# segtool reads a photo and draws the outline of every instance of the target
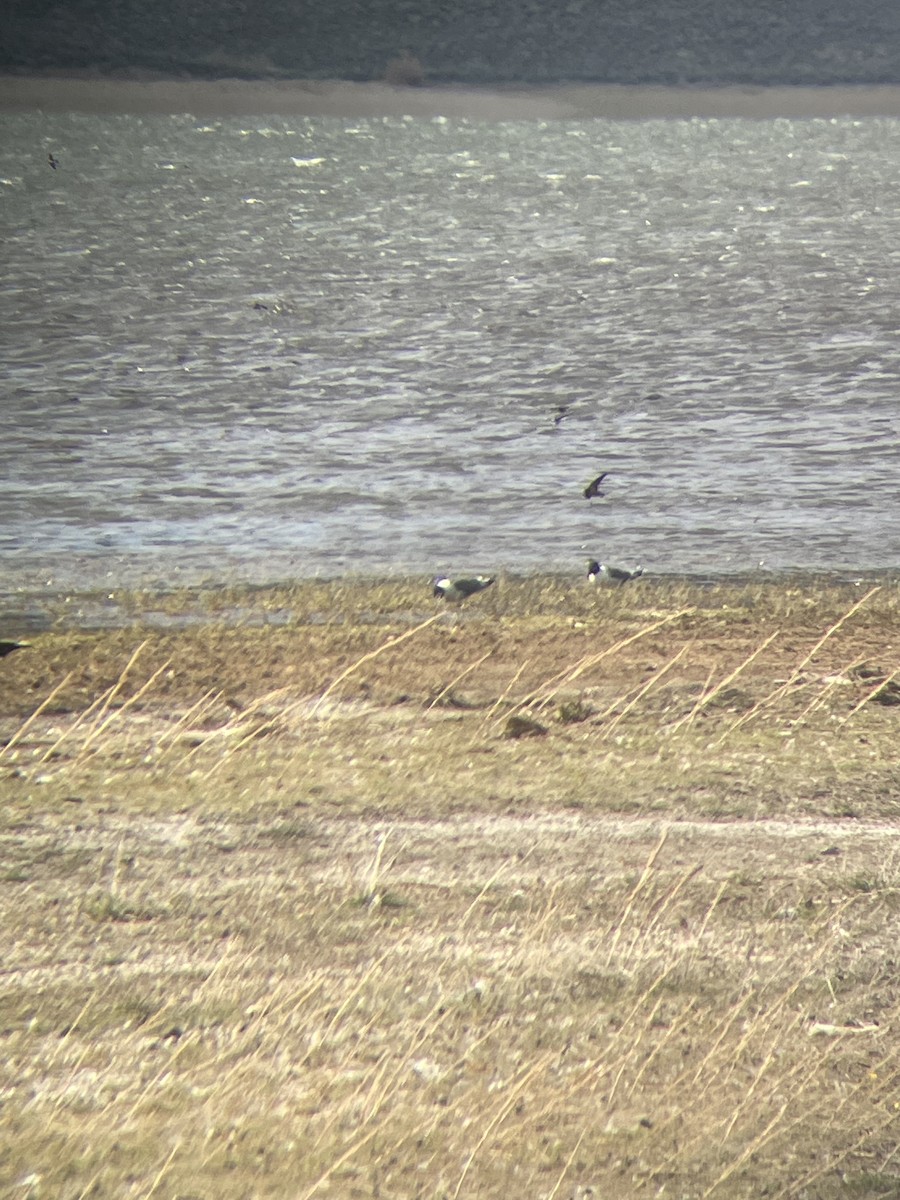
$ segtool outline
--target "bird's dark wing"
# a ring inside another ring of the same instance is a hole
[[[488,587],[494,582],[493,578],[474,577],[476,578],[469,578],[454,580],[453,585],[455,589],[465,597],[470,596]]]
[[[601,495],[599,489],[602,482],[608,474],[608,472],[603,472],[588,484],[583,493],[584,497],[588,499]]]

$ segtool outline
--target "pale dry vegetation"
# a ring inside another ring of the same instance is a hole
[[[23,1199],[125,1196],[199,1198],[404,1197],[895,1197],[900,1189],[900,993],[897,968],[900,880],[897,587],[653,585],[598,595],[554,581],[505,581],[452,616],[431,608],[413,583],[114,598],[134,624],[97,634],[63,626],[0,664],[0,836],[2,847],[0,1191]]]

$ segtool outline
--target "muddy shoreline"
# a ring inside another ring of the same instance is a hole
[[[273,114],[308,117],[410,117],[498,121],[516,120],[649,119],[668,118],[829,119],[839,117],[900,117],[900,86],[764,87],[734,86],[645,86],[578,84],[519,87],[428,86],[420,88],[393,87],[380,82],[221,79],[210,81],[152,77],[120,78],[9,74],[0,76],[0,112],[78,112],[98,115],[129,113],[145,115],[183,113],[212,117]]]

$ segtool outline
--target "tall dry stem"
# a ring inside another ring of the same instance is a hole
[[[180,718],[157,738],[156,745],[158,750],[172,742],[187,726],[192,720],[202,718],[202,715],[210,709],[222,698],[223,691],[212,688],[205,692],[197,702],[184,712]]]
[[[171,660],[166,660],[149,678],[136,693],[127,700],[118,710],[108,713],[104,720],[98,720],[95,727],[88,735],[79,750],[74,760],[76,764],[83,760],[92,744],[104,733],[113,722],[121,718],[127,711],[141,700],[153,686],[158,678],[170,665]]]
[[[518,680],[524,672],[530,661],[525,659],[518,667],[504,690],[492,705],[476,730],[475,739],[479,738],[494,719],[494,715],[505,702]]]
[[[691,613],[694,609],[685,609],[654,622],[599,652],[584,657],[564,670],[553,675],[531,692],[514,707],[515,712],[531,706],[542,707],[553,701],[560,691],[569,686],[578,678],[605,659],[660,628]]]
[[[814,713],[824,706],[832,692],[837,686],[846,681],[846,674],[856,668],[865,660],[865,656],[857,658],[845,667],[833,673],[832,677],[828,680],[821,692],[814,696],[800,714],[792,720],[791,725],[796,728],[803,724]],[[849,717],[850,713],[841,723],[842,725]]]
[[[310,717],[314,717],[330,694],[351,675],[357,671],[363,664],[371,661],[386,651],[410,639],[439,620],[441,614],[436,614],[412,629],[390,639],[374,650],[366,653],[340,673],[326,689],[313,705],[309,713]]]
[[[104,708],[111,696],[115,684],[99,695],[59,736],[49,747],[38,761],[42,764],[57,755],[61,746],[66,742],[74,738],[75,734],[94,717],[98,710]]]
[[[70,738],[91,718],[95,718],[94,733],[88,736],[88,742],[93,740],[103,723],[110,706],[123,687],[131,669],[150,640],[145,638],[134,651],[115,683],[79,716],[76,720],[53,744],[44,754],[39,761],[43,763],[56,754],[63,743]],[[83,742],[76,758],[87,744]]]
[[[504,1098],[485,1127],[480,1137],[466,1158],[461,1175],[452,1194],[452,1200],[457,1200],[467,1176],[477,1156],[495,1130],[509,1114],[517,1104],[519,1095],[537,1074],[545,1070],[554,1056],[550,1054],[546,1054],[530,1067],[523,1068],[517,1081],[508,1088]]]
[[[374,904],[377,899],[377,892],[384,849],[391,832],[390,828],[378,837],[375,854],[368,871],[361,899],[369,905]]]
[[[451,692],[461,681],[475,670],[494,654],[493,647],[466,667],[455,676],[449,683],[445,685],[427,706],[425,711],[429,711],[439,704],[443,698]]]
[[[181,1139],[177,1139],[174,1144],[170,1152],[151,1183],[151,1185],[141,1198],[141,1200],[149,1200],[157,1190],[169,1168],[177,1152],[181,1146]]]
[[[740,717],[726,730],[714,744],[718,746],[730,735],[753,718],[761,710],[772,705],[789,691],[800,679],[804,669],[825,643],[873,596],[882,590],[880,585],[872,588],[846,611],[839,619],[826,630],[813,647],[795,667],[787,681],[779,686]]]
[[[872,687],[845,717],[841,720],[840,725],[843,726],[853,717],[883,689],[892,684],[900,673],[900,667],[897,667],[885,678],[881,680]],[[865,658],[857,660],[853,665],[858,666]]]
[[[617,950],[628,920],[639,895],[651,878],[657,860],[668,838],[668,827],[664,827],[656,844],[648,858],[641,875],[629,895],[622,911],[615,924],[615,929],[609,945],[607,957],[607,966],[610,965]]]
[[[686,654],[693,644],[683,646],[661,667],[655,671],[649,680],[643,685],[639,689],[617,714],[613,721],[603,729],[602,738],[608,739],[621,722],[637,705],[681,659]],[[597,720],[601,721],[615,711],[629,693],[626,692],[610,704],[602,713],[598,715]]]
[[[712,688],[701,695],[689,713],[678,721],[669,726],[668,732],[674,732],[684,725],[690,726],[699,712],[703,710],[714,698],[734,681],[780,634],[780,630],[777,630],[768,637],[730,673]]]
[[[586,1129],[582,1129],[553,1187],[547,1196],[546,1200],[554,1200],[566,1176],[587,1132]]]
[[[4,746],[0,747],[0,759],[9,752],[24,736],[28,730],[46,710],[72,678],[73,673],[69,671],[63,679],[49,694],[45,699],[10,738]]]

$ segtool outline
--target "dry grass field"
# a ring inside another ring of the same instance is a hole
[[[606,593],[553,580],[503,580],[455,612],[438,607],[420,581],[109,597],[117,627],[94,632],[78,627],[84,598],[59,598],[54,628],[0,663],[0,1194],[20,1200],[303,1200],[313,1198],[585,1200],[900,1197],[900,682],[900,588],[814,583],[694,585],[645,581]]]

